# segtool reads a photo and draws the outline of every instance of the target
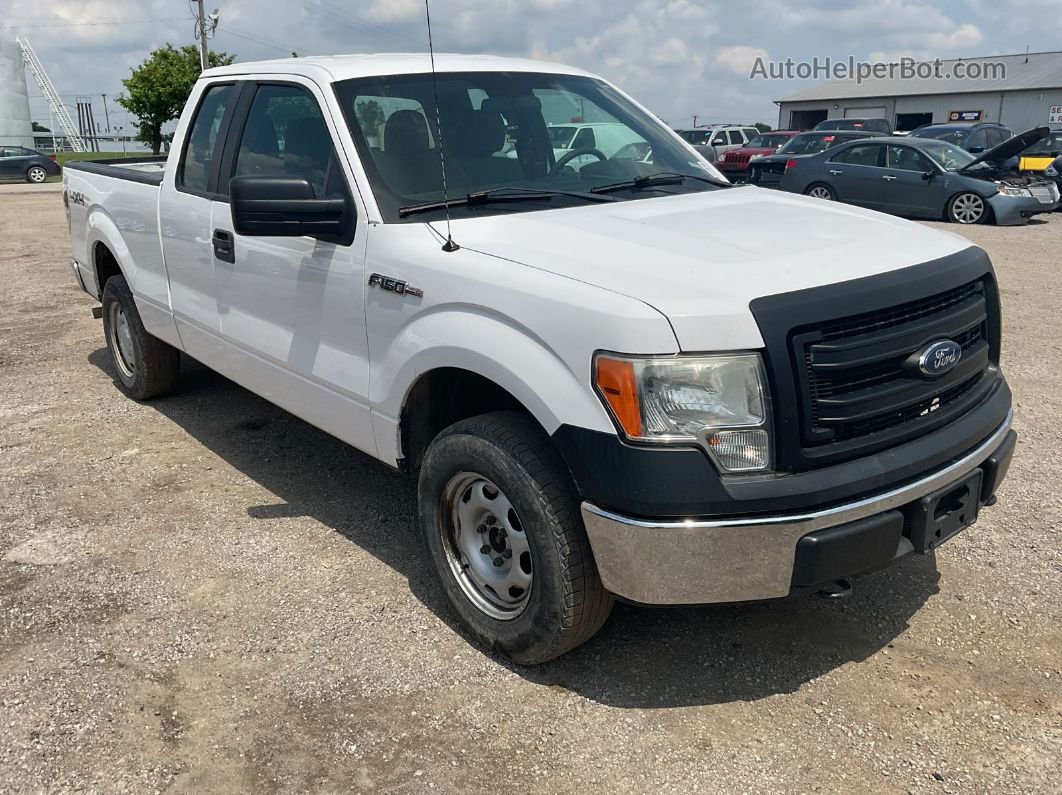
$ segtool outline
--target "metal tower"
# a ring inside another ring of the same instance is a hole
[[[54,87],[28,41],[25,37],[16,37],[17,42],[21,48],[24,61],[32,73],[53,114],[58,121],[74,152],[87,152],[86,145],[77,128],[73,122]]]

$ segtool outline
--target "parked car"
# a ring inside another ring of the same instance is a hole
[[[595,160],[595,152],[604,154],[606,158],[612,157],[617,151],[631,144],[646,144],[628,126],[617,123],[591,123],[575,124],[547,124],[547,133],[550,138],[556,160],[564,159],[575,168]],[[510,151],[510,157],[517,157],[515,144]]]
[[[474,639],[521,664],[548,661],[587,640],[602,626],[617,596],[644,604],[685,604],[761,600],[820,590],[845,593],[847,576],[936,549],[992,502],[1015,447],[1010,391],[1000,369],[1000,294],[987,253],[961,237],[837,204],[730,185],[654,117],[609,84],[579,69],[528,60],[458,55],[423,55],[360,55],[232,64],[201,73],[176,127],[173,150],[166,160],[75,162],[63,170],[75,280],[97,300],[115,385],[136,401],[160,397],[177,385],[182,352],[416,480],[419,523],[429,564],[451,609]],[[545,129],[571,116],[573,107],[606,112],[652,146],[653,163],[604,156],[576,170],[560,167]],[[355,542],[384,531],[362,526],[349,534]],[[518,142],[518,160],[502,152],[508,138]],[[393,507],[392,494],[380,492],[379,511]],[[411,538],[370,541],[407,547]]]
[[[858,131],[871,132],[883,135],[893,135],[892,123],[883,118],[835,118],[821,121],[812,130],[817,131],[823,130],[846,131]]]
[[[1021,154],[1019,168],[1023,172],[1037,173],[1044,171],[1049,164],[1062,153],[1062,125],[1050,125],[1048,134],[1041,140],[1027,149]]]
[[[1011,130],[999,123],[991,122],[978,122],[976,123],[954,123],[925,125],[909,133],[909,137],[922,138],[930,138],[945,141],[975,154],[979,154],[1004,142],[1015,135]]]
[[[810,156],[851,141],[866,138],[876,137],[874,133],[855,131],[844,132],[828,131],[815,132],[811,131],[800,133],[790,139],[772,155],[766,155],[749,162],[747,180],[760,187],[775,188],[780,186],[786,170],[801,158]]]
[[[750,160],[754,158],[772,154],[796,135],[799,131],[771,131],[756,135],[752,138],[742,147],[728,151],[717,164],[720,171],[732,181],[744,181],[747,174]]]
[[[58,176],[61,172],[60,166],[55,161],[55,156],[45,154],[29,148],[18,146],[0,146],[0,178],[19,178],[35,184],[44,183],[49,176]]]
[[[1059,189],[1049,180],[1018,175],[990,165],[1013,157],[1047,133],[1047,128],[1037,128],[1012,138],[979,156],[946,142],[930,138],[885,139],[879,138],[850,143],[819,155],[799,160],[786,170],[781,189],[824,199],[834,199],[876,210],[917,217],[946,219],[962,224],[993,222],[1000,225],[1020,224],[1037,214],[1054,211],[1059,203]]]
[[[728,151],[742,147],[752,138],[760,133],[754,126],[719,125],[702,128],[675,130],[684,140],[698,147],[710,147],[716,156],[710,162],[716,162]]]

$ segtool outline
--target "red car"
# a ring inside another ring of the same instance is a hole
[[[789,130],[781,130],[761,133],[754,137],[743,147],[726,152],[723,158],[715,164],[730,181],[745,181],[748,172],[750,158],[769,155],[775,152],[792,137],[797,135],[799,131]]]

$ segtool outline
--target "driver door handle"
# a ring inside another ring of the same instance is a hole
[[[220,260],[231,263],[235,263],[234,239],[232,233],[221,229],[214,229],[212,237],[212,241],[214,256]]]
[[[892,175],[884,175],[881,179],[888,181],[894,181],[898,178],[897,177]]]
[[[840,175],[843,173],[842,170],[836,169],[830,169],[829,172],[832,175]]]

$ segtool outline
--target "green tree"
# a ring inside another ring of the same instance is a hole
[[[762,122],[758,122],[753,125],[759,132],[767,132],[772,130],[771,126]]]
[[[32,123],[32,132],[51,132],[50,129],[41,125],[34,120]]]
[[[154,154],[159,154],[163,140],[161,126],[179,116],[201,71],[199,50],[194,44],[176,48],[168,44],[149,53],[149,57],[131,72],[130,78],[122,80],[126,90],[116,101],[136,118],[138,140],[150,145]],[[236,56],[223,53],[209,52],[208,65],[213,67],[231,64]]]

